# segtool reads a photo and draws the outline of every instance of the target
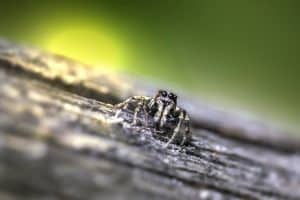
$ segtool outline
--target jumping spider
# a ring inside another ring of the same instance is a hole
[[[162,90],[159,90],[154,98],[146,96],[135,96],[131,97],[123,102],[114,106],[116,113],[116,117],[121,116],[127,122],[135,126],[142,126],[148,128],[154,129],[155,132],[170,138],[166,144],[167,147],[170,143],[174,143],[182,145],[186,143],[190,138],[190,130],[189,117],[184,109],[177,106],[177,96],[173,93]]]

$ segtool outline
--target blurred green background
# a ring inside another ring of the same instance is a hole
[[[300,32],[299,1],[277,0],[269,1],[217,0],[161,0],[153,1],[131,0],[65,1],[24,1],[1,1],[0,16],[0,36],[15,41],[36,46],[56,53],[60,53],[100,68],[125,72],[143,76],[156,81],[162,81],[196,94],[206,101],[228,109],[235,108],[252,111],[249,113],[265,118],[293,130],[299,130],[300,110],[300,71],[299,40]]]

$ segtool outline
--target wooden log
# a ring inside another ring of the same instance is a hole
[[[0,199],[218,199],[300,199],[300,145],[299,138],[290,136],[279,130],[263,124],[263,122],[251,121],[220,111],[198,102],[192,102],[185,97],[182,104],[187,107],[192,118],[192,141],[184,147],[174,145],[164,148],[165,138],[146,129],[139,129],[127,126],[115,118],[112,105],[132,95],[148,94],[154,90],[154,86],[138,86],[139,81],[116,75],[102,72],[66,58],[43,52],[33,48],[17,46],[5,41],[0,41]]]

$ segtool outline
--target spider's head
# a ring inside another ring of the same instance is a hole
[[[174,93],[165,91],[166,90],[159,90],[156,95],[155,98],[157,103],[160,104],[169,105],[171,104],[176,105],[177,103],[177,97]]]

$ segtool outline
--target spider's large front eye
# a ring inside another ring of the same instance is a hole
[[[159,93],[164,97],[168,96],[167,95],[167,92],[163,90],[160,90]]]
[[[169,93],[168,97],[172,100],[176,102],[177,98],[177,96],[175,94],[171,93]]]

